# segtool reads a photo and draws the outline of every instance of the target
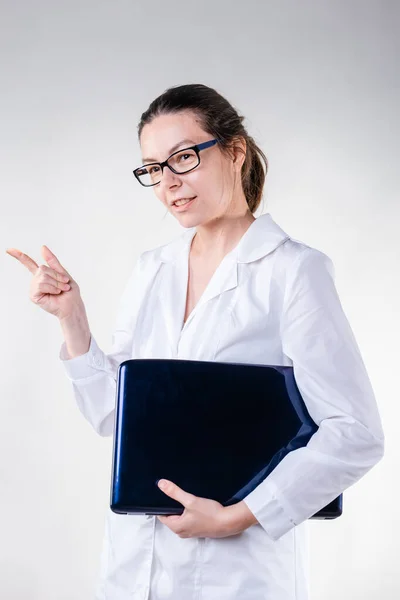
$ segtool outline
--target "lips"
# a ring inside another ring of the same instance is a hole
[[[171,206],[176,206],[176,204],[175,203],[181,200],[193,200],[196,196],[195,197],[187,198],[179,198],[173,201],[172,200]]]

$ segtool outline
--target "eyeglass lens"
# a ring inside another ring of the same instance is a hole
[[[196,167],[199,163],[199,158],[197,154],[194,150],[183,150],[172,155],[168,160],[168,164],[178,173],[184,173]],[[153,185],[161,181],[162,174],[159,164],[154,163],[138,170],[137,173],[141,182],[145,185]]]

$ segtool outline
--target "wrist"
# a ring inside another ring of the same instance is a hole
[[[82,324],[87,322],[87,316],[86,311],[84,303],[76,305],[73,310],[67,315],[59,318],[60,325],[63,327],[69,327]]]
[[[227,535],[233,535],[242,531],[243,531],[252,525],[259,523],[254,515],[247,506],[243,500],[238,503],[224,508],[224,517],[222,527],[224,531]]]

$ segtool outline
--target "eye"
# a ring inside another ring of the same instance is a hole
[[[157,172],[158,167],[156,166],[154,166],[149,169],[148,170],[149,174],[153,174],[153,173]]]
[[[183,153],[185,154],[181,154],[179,157],[179,160],[184,157],[191,157],[191,154],[189,153]]]

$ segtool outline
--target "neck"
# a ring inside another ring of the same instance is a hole
[[[191,251],[192,255],[203,258],[211,258],[216,259],[221,258],[233,249],[250,226],[254,222],[255,218],[248,208],[240,214],[219,216],[211,220],[196,227],[196,232],[192,241]]]

